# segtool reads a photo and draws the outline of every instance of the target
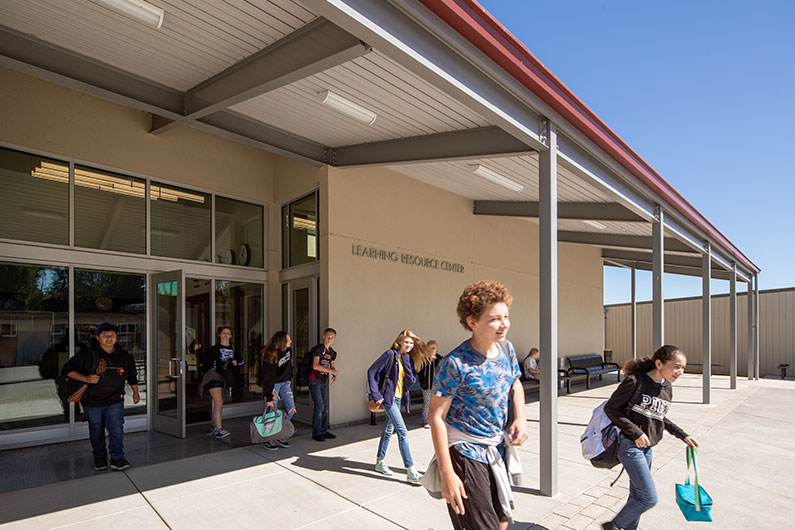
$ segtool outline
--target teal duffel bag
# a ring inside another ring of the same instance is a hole
[[[684,484],[676,484],[676,501],[686,520],[691,521],[699,521],[712,522],[711,514],[712,500],[705,490],[699,485],[696,458],[696,453],[695,448],[687,446],[687,453],[688,473]],[[690,471],[691,461],[695,474],[695,479],[694,484],[690,484]]]
[[[295,431],[293,424],[283,412],[279,410],[273,410],[267,407],[262,415],[254,417],[250,423],[250,439],[252,444],[257,443],[264,443],[274,439],[286,439],[292,436]]]

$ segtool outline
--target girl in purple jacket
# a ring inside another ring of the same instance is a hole
[[[408,482],[418,482],[421,476],[414,467],[408,443],[408,433],[400,409],[402,404],[409,408],[409,388],[416,380],[416,371],[431,356],[430,351],[420,338],[409,330],[404,330],[398,335],[391,348],[382,354],[368,369],[368,378],[369,388],[372,399],[383,406],[386,418],[379,445],[375,470],[385,475],[393,475],[391,470],[384,461],[389,441],[393,433],[397,431],[400,451],[407,474]]]

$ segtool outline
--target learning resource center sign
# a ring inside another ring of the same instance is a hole
[[[352,247],[352,255],[367,258],[403,264],[412,266],[464,274],[464,265],[434,258],[407,253],[400,252],[353,244]]]

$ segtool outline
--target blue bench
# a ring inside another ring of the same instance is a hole
[[[591,376],[597,375],[602,379],[603,374],[617,372],[617,381],[620,382],[621,369],[618,363],[604,362],[600,354],[585,354],[566,357],[569,365],[568,373],[571,377],[578,376],[584,376],[586,380],[586,388],[590,389]]]

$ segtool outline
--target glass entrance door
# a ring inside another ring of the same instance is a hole
[[[182,438],[186,437],[185,416],[185,372],[186,372],[184,335],[185,325],[184,312],[185,302],[183,270],[152,274],[152,305],[153,310],[152,343],[154,353],[155,369],[153,374],[155,395],[154,408],[154,430]]]
[[[296,380],[298,367],[303,357],[318,341],[317,302],[316,278],[303,278],[296,280],[292,280],[283,285],[283,294],[286,298],[283,302],[283,311],[287,311],[283,318],[287,324],[287,330],[292,339],[292,345],[294,368],[294,376],[293,387],[298,419],[312,423],[312,404],[307,387],[299,387]]]

